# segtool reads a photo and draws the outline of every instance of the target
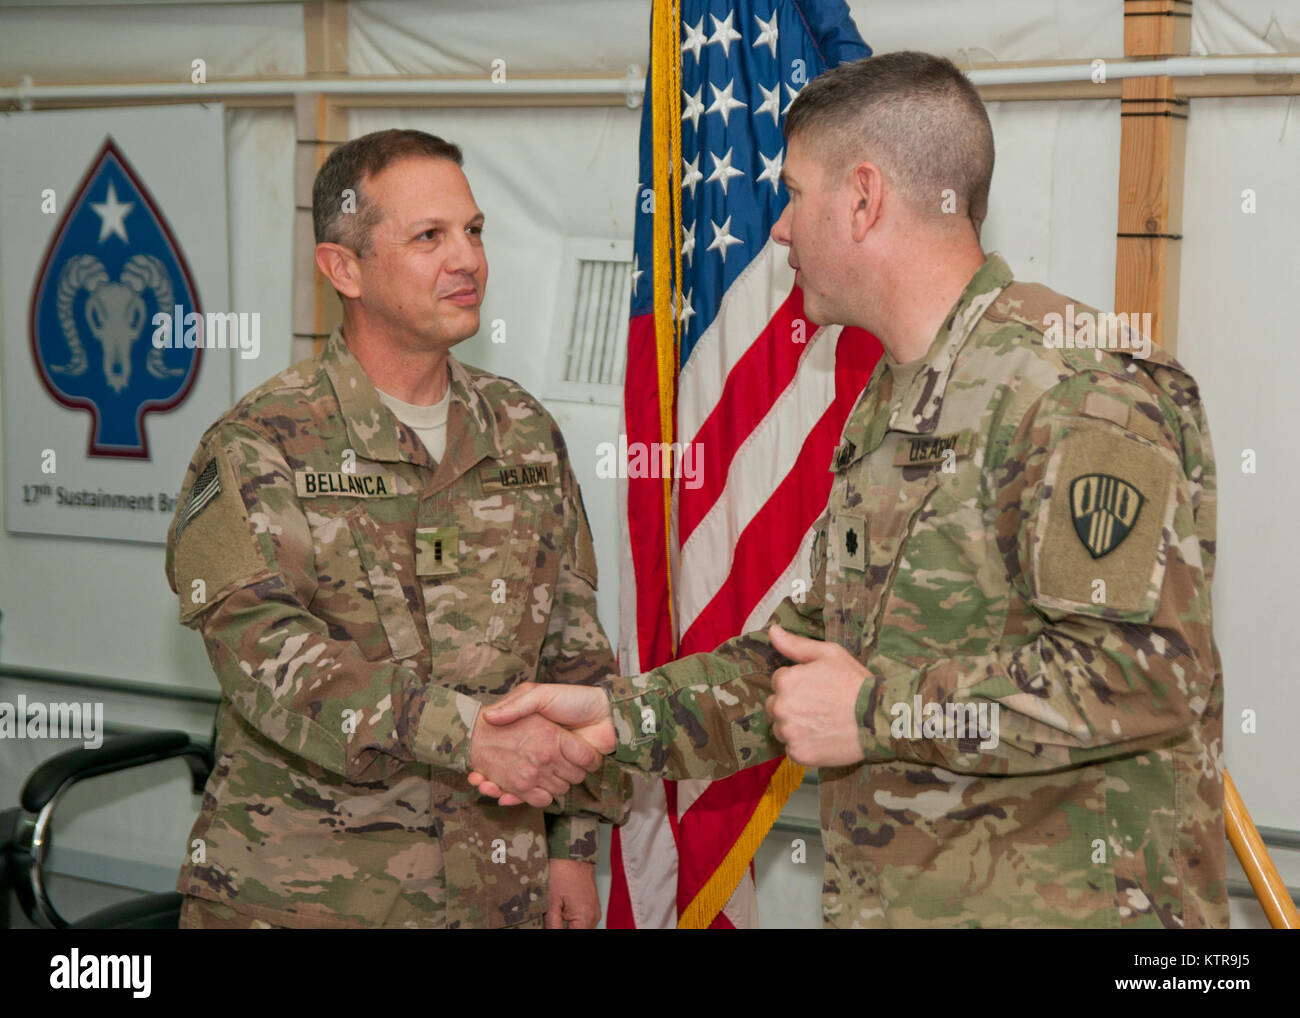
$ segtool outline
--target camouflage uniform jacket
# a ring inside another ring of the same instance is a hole
[[[894,372],[883,360],[847,421],[833,464],[832,497],[815,533],[810,592],[781,603],[771,620],[800,635],[840,643],[870,669],[856,705],[864,762],[820,771],[821,824],[826,855],[823,914],[827,926],[965,926],[1226,927],[1227,919],[1222,771],[1222,676],[1210,621],[1217,489],[1209,434],[1195,382],[1158,347],[1144,360],[1111,349],[1057,348],[1047,316],[1066,313],[1067,298],[1038,285],[1017,283],[996,253],[977,271],[911,379],[893,392]],[[763,708],[774,669],[785,663],[760,631],[637,677],[610,680],[621,762],[668,777],[713,777],[779,754]]]
[[[624,776],[611,763],[548,810],[502,807],[479,795],[466,780],[470,736],[480,707],[525,680],[593,683],[616,669],[595,605],[596,568],[589,527],[560,432],[548,413],[517,384],[448,359],[451,392],[446,453],[436,465],[415,433],[392,416],[336,329],[319,357],[299,363],[248,394],[206,432],[189,467],[169,537],[166,575],[179,596],[181,622],[201,632],[223,693],[213,770],[177,888],[284,926],[501,926],[538,923],[546,908],[548,857],[596,861],[598,817],[622,820]]]

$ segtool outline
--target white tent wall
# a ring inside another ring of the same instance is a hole
[[[1293,520],[1300,484],[1285,455],[1300,429],[1291,389],[1300,377],[1300,352],[1287,334],[1300,234],[1300,115],[1282,98],[1194,99],[1188,125],[1178,355],[1201,382],[1220,464],[1219,572],[1215,582],[1216,628],[1225,668],[1227,761],[1258,824],[1300,830],[1294,739],[1285,723],[1300,707],[1281,627],[1300,556]],[[639,112],[611,107],[571,109],[356,109],[349,116],[350,135],[389,126],[416,126],[459,142],[476,198],[486,214],[490,273],[481,334],[457,348],[457,356],[545,393],[564,237],[631,238]],[[0,538],[0,663],[209,691],[217,688],[199,638],[178,625],[158,546],[2,534]],[[1120,104],[1102,101],[991,103],[998,154],[984,247],[1004,253],[1016,273],[1103,308],[1113,301]],[[301,11],[296,3],[0,6],[0,81],[188,80],[192,59],[206,60],[208,77],[301,74],[305,68]],[[645,63],[649,0],[354,3],[349,6],[349,67],[352,74],[472,74],[504,59],[507,73],[623,71]],[[232,307],[262,313],[262,356],[236,363],[236,390],[242,393],[291,362],[294,124],[288,110],[241,108],[226,113]],[[862,35],[879,52],[911,47],[942,53],[959,62],[1074,60],[1123,54],[1120,2],[850,2]],[[197,805],[177,767],[90,783],[70,796],[61,812],[56,867],[124,886],[166,889],[172,882]],[[617,408],[546,400],[568,439],[595,533],[601,578],[600,611],[611,637],[617,622],[617,526],[614,482],[594,477],[595,446],[617,436]],[[1251,0],[1230,5],[1199,0],[1193,5],[1193,54],[1300,52],[1300,5]],[[792,863],[792,832],[771,834],[758,857],[760,907],[766,926],[817,926],[822,863],[817,836],[806,837],[807,863]],[[183,728],[206,739],[211,713],[205,706],[0,679],[0,698],[100,700],[110,723]],[[0,748],[0,804],[15,801],[23,776],[61,744],[10,742]],[[804,788],[786,813],[816,822],[815,788]],[[1300,884],[1297,853],[1274,853],[1288,883]],[[1234,925],[1260,924],[1258,908],[1234,901]],[[83,889],[62,900],[73,914],[96,907]],[[505,323],[506,343],[491,343],[486,326],[496,318]],[[1245,708],[1259,715],[1257,734],[1240,731]],[[1240,470],[1244,449],[1256,451],[1258,473]],[[1242,191],[1256,193],[1258,213],[1242,212]]]

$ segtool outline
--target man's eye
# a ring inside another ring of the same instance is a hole
[[[484,227],[482,226],[471,226],[466,229],[471,235],[478,236],[482,235]]]
[[[436,228],[430,228],[419,235],[419,239],[426,239],[431,240],[435,238],[440,231]]]

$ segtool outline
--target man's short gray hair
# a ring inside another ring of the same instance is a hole
[[[368,250],[372,231],[383,218],[384,210],[364,193],[363,182],[394,162],[407,157],[420,156],[451,160],[458,166],[464,165],[460,147],[423,131],[391,129],[369,133],[340,145],[331,152],[318,172],[313,185],[312,215],[316,243],[328,242],[341,244],[363,257]],[[348,190],[354,195],[355,211],[345,211]]]
[[[852,167],[864,161],[876,162],[889,183],[923,216],[934,218],[944,214],[945,190],[952,189],[956,214],[968,216],[978,233],[987,211],[994,156],[992,131],[986,109],[974,86],[950,60],[921,52],[899,51],[861,59],[827,70],[805,86],[790,107],[784,129],[787,142],[798,137],[808,145],[837,185]]]

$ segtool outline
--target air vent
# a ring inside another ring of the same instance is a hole
[[[621,405],[632,287],[631,242],[592,238],[571,238],[566,241],[556,311],[553,350],[559,349],[559,357],[553,356],[551,395],[561,399]]]

